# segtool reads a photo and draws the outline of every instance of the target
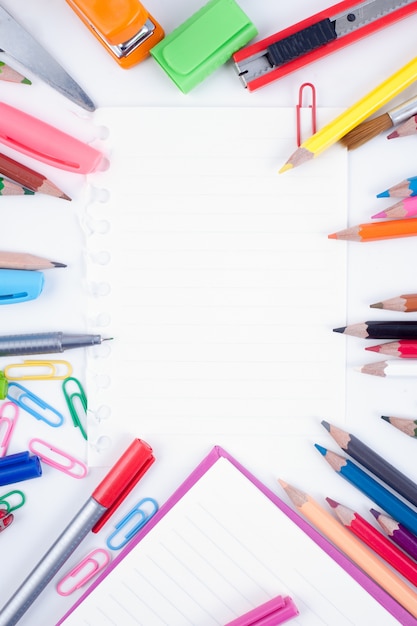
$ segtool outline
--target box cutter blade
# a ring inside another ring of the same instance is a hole
[[[233,55],[236,69],[245,87],[252,91],[300,67],[387,25],[417,10],[417,0],[367,0],[361,3],[345,1],[328,8],[293,26],[242,49]]]
[[[0,6],[0,49],[20,63],[60,93],[88,111],[95,111],[95,106],[89,97],[84,91],[60,65],[4,8]]]

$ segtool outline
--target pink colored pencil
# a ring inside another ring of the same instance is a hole
[[[417,216],[417,196],[411,196],[413,197],[408,197],[401,200],[392,206],[376,214],[372,215],[372,219],[379,218],[409,218]]]
[[[414,585],[417,586],[417,563],[409,557],[398,548],[388,539],[361,516],[352,510],[329,498],[325,499],[335,511],[342,524],[360,539],[377,554]]]
[[[400,125],[392,132],[387,136],[387,139],[397,138],[400,137],[415,134],[417,133],[417,115],[414,115]]]

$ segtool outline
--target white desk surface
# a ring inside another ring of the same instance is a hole
[[[318,107],[348,107],[415,56],[416,14],[253,93],[244,90],[230,62],[219,69],[189,94],[184,96],[150,59],[128,71],[119,68],[63,0],[3,0],[2,5],[20,20],[86,90],[98,107],[103,106],[295,106],[302,82],[313,82],[317,89]],[[74,480],[58,472],[48,472],[48,483],[39,480],[16,484],[31,500],[19,512],[13,525],[0,537],[2,560],[0,579],[0,606],[4,603],[83,503],[104,474],[106,468],[94,468],[84,480]],[[413,460],[417,443],[378,419],[383,413],[412,418],[417,416],[415,384],[413,379],[386,380],[359,374],[353,367],[373,359],[363,349],[363,342],[348,337],[346,370],[347,382],[346,412],[354,433],[383,453],[413,477],[416,473]],[[417,286],[411,269],[417,259],[415,239],[348,245],[348,310],[337,326],[376,318],[368,304],[388,297],[416,291]],[[254,442],[245,438],[223,438],[221,442],[192,438],[167,441],[162,438],[151,442],[158,460],[141,483],[141,494],[152,496],[162,503],[215,443],[220,444],[274,489],[277,475],[290,480],[275,453],[276,442],[272,440]],[[374,195],[392,183],[417,174],[414,158],[417,137],[403,139],[403,159],[394,161],[387,140],[377,139],[372,151],[373,163],[369,159],[370,151],[364,148],[350,154],[349,225],[365,221],[378,209]],[[0,82],[1,99],[68,128],[85,125],[78,117],[84,112],[32,76],[34,84],[28,88]],[[276,2],[240,0],[239,4],[257,26],[261,39],[325,8],[330,4],[322,0],[300,0],[296,2]],[[52,626],[77,597],[60,598],[51,584],[21,621],[22,626]],[[161,22],[168,33],[202,6],[199,0],[147,0],[146,7]],[[317,496],[323,496],[324,480],[331,495],[341,492],[341,481],[318,460],[304,484]],[[335,450],[319,423],[320,415],[317,419],[318,442]],[[7,244],[7,213],[3,217],[0,235],[1,248]],[[93,537],[85,541],[81,554],[102,544]],[[410,87],[403,99],[414,94]],[[386,626],[395,621],[387,615]],[[74,314],[83,316],[78,306]],[[55,254],[59,258],[59,243]]]

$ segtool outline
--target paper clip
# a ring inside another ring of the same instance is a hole
[[[0,371],[0,399],[4,399],[7,397],[8,387],[8,381],[3,371]]]
[[[122,519],[122,520],[115,525],[115,529],[109,536],[106,542],[108,547],[112,550],[118,550],[125,546],[132,537],[151,519],[158,509],[158,504],[154,499],[146,497],[139,501],[136,506],[131,509]],[[114,539],[119,533],[136,515],[139,515],[139,520],[124,536],[120,543],[116,544],[112,543]],[[150,512],[140,507],[145,503],[150,503]]]
[[[111,558],[109,553],[103,549],[95,549],[58,582],[56,588],[58,593],[63,596],[67,596],[83,586],[96,574],[108,564]]]
[[[47,464],[75,478],[82,478],[86,476],[87,472],[87,467],[84,463],[52,445],[49,443],[37,438],[34,438],[30,440],[28,447],[30,451],[39,456],[40,459]]]
[[[19,412],[18,406],[14,403],[9,401],[3,404],[0,409],[0,457],[6,456],[8,446],[16,424]],[[7,417],[6,413],[10,410],[12,415]],[[3,437],[1,434],[4,429]]]
[[[83,414],[84,419],[85,419],[87,408],[87,399],[83,388],[79,380],[73,377],[67,377],[62,384],[63,393],[70,413],[74,426],[79,428],[83,437],[87,440],[87,434],[82,424],[80,415]],[[66,387],[75,385],[76,391],[69,393]],[[76,404],[82,406],[77,408]]]
[[[52,427],[58,427],[62,425],[64,421],[64,416],[59,412],[39,397],[18,383],[14,382],[10,382],[7,397],[9,400],[15,403],[21,408],[29,413],[38,420],[43,421]],[[43,413],[41,413],[36,410],[31,405],[43,409]],[[52,420],[48,415],[52,414]]]
[[[301,119],[301,108],[307,108],[303,103],[303,94],[305,89],[310,88],[311,94],[311,104],[307,107],[311,109],[311,134],[315,134],[317,129],[317,118],[316,95],[316,91],[315,86],[311,83],[307,82],[302,84],[299,89],[298,103],[296,107],[296,121],[297,141],[297,145],[299,148],[302,142]]]
[[[4,373],[7,379],[11,381],[22,380],[62,380],[72,375],[72,366],[68,361],[62,360],[26,360],[21,363],[11,364],[7,365],[4,369]],[[18,370],[24,370],[31,367],[34,373],[28,374],[18,374]]]
[[[1,496],[0,497],[0,507],[4,507],[5,513],[10,513],[15,510],[23,506],[26,500],[24,493],[19,490],[13,490]],[[16,494],[19,498],[17,503],[13,504],[10,501]]]

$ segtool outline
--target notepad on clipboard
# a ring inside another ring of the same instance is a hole
[[[301,626],[387,624],[388,612],[406,626],[416,625],[416,621],[358,568],[221,447],[214,447],[211,451],[140,532],[57,625],[145,626],[211,626],[225,624],[277,595],[291,595],[299,611],[299,616],[292,621]]]
[[[346,313],[346,248],[328,240],[327,233],[347,222],[347,191],[348,171],[346,150],[338,146],[305,169],[279,177],[277,168],[283,157],[295,147],[296,112],[295,108],[243,107],[196,107],[138,108],[100,108],[94,115],[95,122],[109,131],[105,145],[111,168],[90,178],[90,183],[98,189],[86,212],[87,248],[87,275],[97,294],[89,302],[89,319],[95,331],[115,337],[106,347],[111,352],[107,359],[90,359],[88,375],[90,465],[107,465],[114,452],[109,440],[120,449],[133,434],[151,441],[159,435],[202,435],[213,445],[219,435],[277,435],[304,436],[311,431],[311,415],[334,421],[345,417],[345,350],[330,331]],[[317,109],[318,127],[334,116],[334,109]],[[305,107],[306,123],[311,125],[311,110]]]

